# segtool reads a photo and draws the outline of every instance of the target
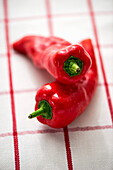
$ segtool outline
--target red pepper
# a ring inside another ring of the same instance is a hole
[[[91,62],[90,58],[88,54],[83,47],[80,46],[82,45],[72,45],[68,42],[60,38],[56,37],[47,37],[49,38],[38,36],[26,36],[13,44],[13,48],[17,51],[21,53],[25,54],[30,57],[34,64],[39,68],[44,68],[55,78],[62,83],[66,84],[70,84],[74,83],[83,77],[91,66]]]
[[[29,115],[29,118],[37,117],[37,118],[41,123],[49,125],[50,127],[57,128],[61,128],[66,126],[69,124],[79,116],[85,110],[92,98],[94,94],[97,84],[98,79],[98,75],[96,61],[94,52],[91,40],[90,39],[86,39],[80,43],[86,50],[90,55],[92,61],[92,65],[90,69],[83,78],[74,84],[70,85],[66,85],[62,84],[57,81],[47,84],[43,86],[37,91],[36,98],[36,104],[35,109],[36,111]]]

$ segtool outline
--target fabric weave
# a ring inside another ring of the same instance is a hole
[[[1,0],[0,3],[0,76],[0,145],[0,170],[27,170],[25,169],[32,170],[63,170],[112,170],[113,168],[113,100],[113,69],[112,65],[113,61],[113,2],[112,0],[63,0],[15,0]],[[85,112],[71,124],[67,127],[63,129],[53,129],[40,123],[35,119],[29,121],[28,116],[34,110],[35,102],[35,96],[37,89],[46,83],[53,81],[55,79],[44,70],[36,69],[29,59],[13,51],[11,44],[25,35],[37,35],[48,36],[52,35],[60,37],[74,44],[86,38],[91,38],[94,46],[97,61],[99,76],[98,86],[94,97]]]

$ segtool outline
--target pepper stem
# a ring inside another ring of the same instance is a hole
[[[29,119],[36,117],[40,115],[43,115],[44,113],[44,111],[43,106],[28,116],[28,118],[31,118]]]
[[[71,61],[69,65],[69,70],[74,73],[79,73],[80,72],[80,68],[75,61]]]
[[[79,58],[72,56],[70,56],[64,63],[64,67],[63,68],[64,70],[70,77],[81,74],[82,69],[83,67],[83,63]]]
[[[52,109],[50,105],[46,100],[43,100],[39,102],[38,107],[39,109],[29,115],[28,118],[32,119],[33,118],[41,115],[43,118],[50,119],[52,118]]]

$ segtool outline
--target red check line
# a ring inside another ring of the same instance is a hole
[[[9,132],[7,133],[2,133],[1,132],[0,137],[4,137],[13,136],[13,133]]]
[[[9,91],[2,91],[4,92],[0,92],[0,95],[6,95],[10,93]]]
[[[100,61],[102,71],[103,75],[104,81],[106,92],[108,103],[110,111],[112,123],[113,123],[113,111],[111,99],[109,90],[106,76],[103,62],[101,53],[100,48],[98,37],[98,35],[96,25],[94,14],[91,0],[87,0],[89,8],[91,19],[93,27],[93,29],[95,37],[97,47]]]
[[[78,12],[74,13],[70,13],[58,14],[54,14],[51,16],[55,18],[62,17],[71,17],[80,16],[89,15],[89,13],[87,12]],[[96,14],[94,15],[99,15],[97,16],[102,15],[112,15],[113,13],[113,11],[98,11],[94,13]]]
[[[19,90],[13,91],[16,93],[25,93],[32,92],[36,92],[37,91],[37,87],[36,89],[29,89]]]
[[[63,127],[64,133],[65,144],[66,150],[67,160],[68,164],[68,168],[69,170],[73,170],[72,158],[71,154],[71,150],[69,138],[68,129],[66,126],[64,129]]]
[[[21,17],[13,18],[9,18],[9,22],[22,21],[27,20],[25,21],[29,20],[33,20],[46,18],[46,15],[40,15],[38,16],[29,16],[23,17],[25,16]],[[58,14],[52,14],[52,17],[67,17],[80,16],[87,15],[90,13],[86,12],[78,12],[74,13],[68,13],[60,14],[62,13]],[[97,16],[102,15],[112,15],[113,13],[113,11],[95,11],[95,15],[99,15]],[[0,22],[4,22],[4,19],[0,19]]]
[[[44,129],[46,130],[42,130],[28,131],[18,132],[18,135],[22,135],[31,134],[41,134],[50,133],[54,133],[63,132],[63,130],[61,129],[56,129],[58,130],[52,129]]]
[[[68,131],[71,132],[82,132],[93,131],[102,130],[113,129],[113,125],[105,125],[103,126],[93,126],[79,127],[68,128]],[[18,135],[29,135],[38,134],[53,133],[61,133],[65,131],[61,129],[46,129],[44,130],[31,130],[18,132]],[[15,133],[8,132],[6,133],[2,133],[1,132],[0,137],[6,137],[16,135]],[[70,147],[70,145],[68,142],[68,146]]]
[[[91,126],[81,127],[69,128],[70,133],[71,132],[84,131],[93,131],[100,130],[109,129],[113,129],[113,126],[111,125],[105,125],[103,126]]]
[[[103,48],[113,48],[113,44],[101,44],[100,47]],[[0,53],[0,57],[4,57],[8,55],[5,53]],[[19,54],[13,51],[10,53],[14,55],[19,55]],[[94,45],[94,48],[97,48],[97,45]],[[108,57],[109,57],[109,56],[108,55]]]
[[[6,41],[7,49],[8,65],[9,74],[10,90],[11,103],[12,113],[13,130],[13,134],[14,146],[15,162],[15,168],[16,170],[20,170],[20,167],[19,154],[18,140],[17,129],[16,120],[15,109],[14,94],[13,89],[12,76],[11,65],[10,52],[9,37],[8,22],[8,13],[7,4],[7,0],[3,0],[4,9],[4,13],[5,19],[4,17],[5,27]]]
[[[37,87],[36,89],[29,89],[17,90],[14,91],[13,89],[13,93],[22,93],[35,92],[37,91]],[[0,92],[0,95],[5,95],[10,94],[10,91],[2,91],[4,92]]]
[[[20,93],[24,93],[35,92],[39,89],[38,88],[34,89],[36,88],[32,89],[28,89],[18,90],[13,91],[13,93],[18,93],[16,94]],[[10,91],[2,91],[1,90],[0,95],[5,95],[10,94]],[[103,83],[98,83],[98,86],[105,86],[105,84]],[[108,86],[113,86],[113,83],[109,83]]]
[[[48,20],[49,32],[50,36],[54,35],[53,34],[53,32],[52,19],[50,5],[50,1],[49,0],[45,0],[46,4],[47,16]]]
[[[68,128],[66,127],[62,130],[64,130],[64,135],[65,143],[67,158],[68,168],[69,170],[73,170],[72,158],[71,154],[70,141],[69,142]],[[47,13],[48,24],[50,36],[53,36],[53,32],[52,19],[51,10],[50,5],[50,1],[49,0],[45,0]]]
[[[31,130],[18,132],[18,135],[27,135],[36,134],[40,134],[53,133],[63,132],[63,130],[61,129],[53,130],[55,129],[48,129],[44,130],[33,130],[35,131]],[[4,133],[0,134],[0,137],[6,137],[16,135],[14,132],[14,134],[10,132],[6,133]]]

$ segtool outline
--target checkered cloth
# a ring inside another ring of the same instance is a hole
[[[113,128],[112,124],[113,120],[113,0],[33,0],[1,0],[0,3],[0,170],[52,170],[113,170]],[[40,123],[36,119],[30,120],[26,117],[34,110],[36,90],[44,84],[55,80],[46,71],[35,68],[31,61],[11,49],[11,44],[25,35],[40,35],[45,36],[54,35],[65,39],[73,43],[75,43],[86,38],[91,38],[95,48],[99,74],[99,80],[97,89],[94,97],[85,112],[69,126],[63,129],[53,129]]]

